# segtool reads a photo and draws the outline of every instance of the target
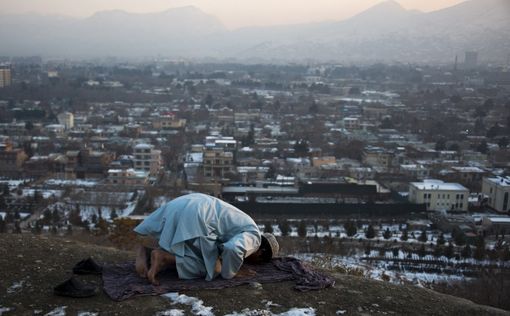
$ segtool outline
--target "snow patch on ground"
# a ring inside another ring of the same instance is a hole
[[[293,308],[286,312],[275,314],[269,310],[270,307],[278,307],[279,305],[267,300],[263,300],[262,303],[265,304],[268,309],[263,310],[255,310],[245,309],[240,312],[235,312],[224,316],[315,316],[315,309],[311,308]],[[207,307],[203,305],[203,301],[197,298],[184,295],[176,292],[173,292],[162,295],[162,296],[171,300],[173,305],[178,304],[190,306],[192,315],[205,316],[213,316],[212,307]],[[183,310],[175,309],[170,309],[165,311],[159,312],[155,315],[160,316],[181,316],[186,314]]]
[[[162,296],[171,300],[173,304],[180,304],[190,306],[192,310],[192,315],[205,316],[215,316],[212,312],[212,307],[207,307],[203,305],[203,301],[197,298],[177,293],[178,292],[167,293]]]
[[[78,312],[77,316],[98,316],[99,314],[100,313],[90,312],[85,311],[82,311]]]
[[[2,313],[6,313],[12,310],[11,308],[5,307],[0,306],[0,316],[4,314]]]
[[[43,316],[65,316],[66,314],[65,309],[68,307],[66,306],[62,306],[58,307]]]
[[[176,309],[166,310],[168,311],[159,312],[155,315],[157,316],[185,316],[185,314],[183,310]]]
[[[281,313],[275,314],[268,310],[252,310],[246,309],[239,313],[235,312],[231,314],[225,315],[226,316],[315,316],[315,309],[311,308],[293,308],[288,311]]]
[[[35,193],[36,192],[40,193],[43,198],[47,199],[51,197],[60,198],[62,195],[63,191],[61,190],[40,189],[39,189],[23,189],[22,192],[22,196],[26,198],[30,197],[34,197]]]
[[[22,287],[25,282],[26,281],[22,280],[18,282],[14,282],[7,290],[7,293],[11,294],[14,293],[21,291]]]
[[[88,187],[92,187],[98,184],[98,181],[94,180],[82,180],[80,179],[72,180],[52,179],[48,179],[50,180],[45,181],[45,184],[59,186],[75,186]]]

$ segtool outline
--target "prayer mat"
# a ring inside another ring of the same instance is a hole
[[[133,297],[149,295],[159,295],[171,292],[179,292],[188,290],[207,289],[219,289],[237,286],[254,282],[263,283],[272,283],[293,280],[296,284],[294,288],[299,291],[304,291],[317,290],[334,286],[334,278],[316,270],[309,265],[297,259],[290,257],[284,258],[273,258],[271,262],[259,265],[254,265],[244,264],[241,269],[240,274],[243,275],[243,270],[249,269],[255,272],[248,276],[238,276],[228,280],[219,277],[211,281],[206,281],[202,279],[183,280],[178,278],[176,270],[167,270],[158,274],[159,286],[154,286],[147,281],[149,280],[139,277],[135,270],[134,262],[128,262],[120,264],[104,264],[102,276],[104,290],[109,297],[116,301],[122,301]]]

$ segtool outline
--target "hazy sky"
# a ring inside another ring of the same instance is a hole
[[[384,0],[0,0],[0,13],[23,13],[32,12],[46,14],[58,14],[82,17],[89,16],[98,11],[117,9],[133,12],[154,12],[185,5],[193,5],[217,17],[229,28],[235,28],[252,25],[267,25],[310,22],[326,20],[341,20],[356,14]],[[401,5],[408,9],[417,9],[423,11],[431,11],[451,6],[465,0],[397,0]]]

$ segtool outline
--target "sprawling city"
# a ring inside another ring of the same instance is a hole
[[[427,63],[312,61],[277,62],[172,58],[48,58],[43,55],[0,56],[0,258],[2,282],[0,289],[0,315],[132,315],[388,315],[451,315],[455,314],[506,315],[510,309],[510,51],[498,62],[484,54],[485,48],[471,47],[451,54],[448,61]],[[232,289],[179,291],[179,296],[151,296],[116,304],[104,297],[77,302],[52,296],[52,288],[66,277],[54,279],[78,260],[90,256],[101,262],[122,262],[134,257],[133,248],[139,238],[132,228],[173,199],[193,192],[216,197],[251,216],[261,232],[274,234],[280,246],[280,256],[291,256],[336,278],[334,289],[323,289],[305,297],[287,284],[256,282]],[[147,310],[137,305],[154,304]]]

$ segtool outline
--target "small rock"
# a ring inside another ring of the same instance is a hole
[[[249,285],[252,288],[258,290],[262,290],[263,288],[262,284],[258,282],[250,282]]]

